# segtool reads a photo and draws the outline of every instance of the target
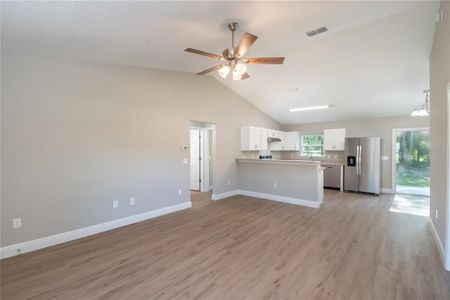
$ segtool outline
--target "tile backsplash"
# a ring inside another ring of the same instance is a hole
[[[345,161],[345,152],[343,151],[326,151],[324,156],[322,157],[313,157],[313,159],[323,161],[337,162],[341,162]],[[293,151],[291,152],[282,152],[281,154],[281,158],[284,159],[309,159],[309,157],[307,156],[302,156],[300,151]]]
[[[241,153],[241,158],[258,159],[260,155],[272,155],[272,159],[297,159],[301,160],[310,158],[306,156],[302,156],[300,151],[275,151],[263,150],[261,151],[246,151]],[[344,163],[345,159],[345,151],[326,151],[324,157],[314,157],[315,160]]]

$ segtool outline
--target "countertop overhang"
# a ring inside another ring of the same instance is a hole
[[[276,164],[297,165],[301,165],[308,166],[318,167],[322,166],[320,161],[300,160],[292,160],[272,159],[248,159],[238,158],[237,160],[238,162],[249,163],[271,164]]]

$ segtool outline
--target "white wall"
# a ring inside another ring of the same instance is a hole
[[[445,234],[449,232],[448,215],[446,218],[446,210],[448,210],[448,200],[447,189],[449,185],[446,166],[448,161],[447,142],[447,113],[448,109],[447,100],[447,87],[450,82],[450,2],[446,1],[441,1],[441,7],[444,17],[442,23],[437,23],[430,61],[431,112],[430,117],[431,141],[431,219],[438,234],[439,238],[443,245],[447,244],[445,251],[449,257],[446,268],[450,269],[450,243]],[[436,218],[436,210],[438,210],[438,218]]]
[[[336,128],[346,128],[346,137],[352,137],[377,136],[381,137],[381,156],[389,156],[389,161],[381,161],[381,184],[384,189],[392,189],[392,129],[397,128],[406,128],[429,127],[429,121],[428,117],[412,117],[406,116],[404,117],[397,117],[375,118],[356,120],[351,120],[330,122],[306,124],[284,126],[284,129],[290,131],[298,131],[302,134],[321,134],[323,129]],[[343,159],[343,152],[336,152],[337,157]],[[333,151],[326,154],[334,155]]]
[[[189,143],[190,120],[215,123],[217,137],[215,177],[215,193],[221,193],[237,189],[237,168],[235,159],[240,156],[240,127],[246,125],[280,128],[279,124],[243,99],[209,76],[199,76],[183,73],[151,70],[143,68],[17,55],[2,56],[1,75],[1,134],[1,185],[1,245],[5,246],[96,224],[184,202],[189,200],[189,164],[182,164],[183,158],[189,158],[189,153],[181,148]],[[23,228],[13,230],[11,224],[14,217],[23,218]],[[119,209],[112,209],[112,200],[119,200]],[[130,196],[136,199],[136,206],[128,206]],[[178,188],[183,189],[183,195],[178,195]]]

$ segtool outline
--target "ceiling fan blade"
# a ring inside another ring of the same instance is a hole
[[[237,58],[239,58],[243,57],[248,50],[256,40],[258,37],[253,35],[246,32],[242,37],[237,47],[236,46],[235,54]]]
[[[206,52],[199,50],[191,48],[188,48],[184,51],[192,53],[209,57],[218,59],[222,59],[224,58],[220,55],[215,54]]]
[[[253,64],[283,64],[285,58],[283,57],[261,57],[257,58],[248,58],[244,59],[244,63]]]
[[[241,76],[241,80],[244,80],[249,78],[250,77],[248,73],[246,72]]]
[[[225,65],[216,65],[218,66],[214,66],[202,71],[198,73],[195,74],[197,75],[204,75],[211,72],[219,69],[223,67]]]

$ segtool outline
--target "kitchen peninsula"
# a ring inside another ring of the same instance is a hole
[[[299,160],[282,160],[272,159],[268,160],[252,159],[237,159],[238,165],[238,180],[239,194],[294,204],[315,208],[319,208],[323,199],[323,168],[319,161]]]

